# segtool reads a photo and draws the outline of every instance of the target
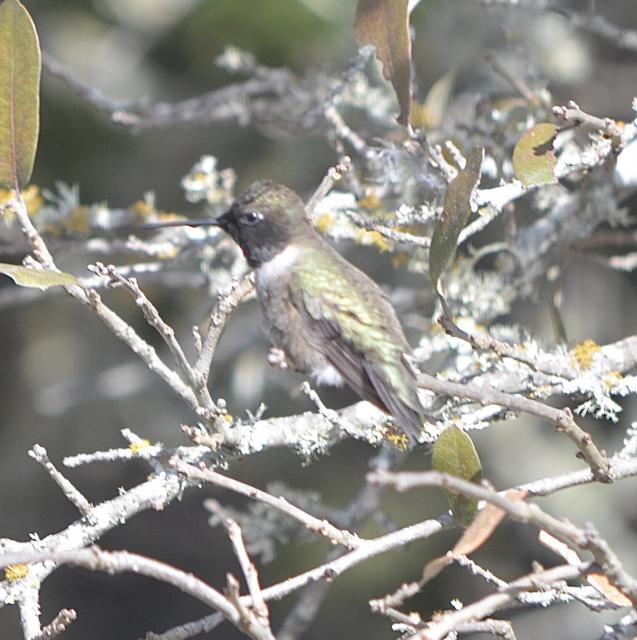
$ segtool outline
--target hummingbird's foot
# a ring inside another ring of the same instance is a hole
[[[286,356],[285,352],[281,349],[272,347],[270,350],[268,356],[268,363],[272,366],[277,368],[281,370],[289,370],[289,365]]]

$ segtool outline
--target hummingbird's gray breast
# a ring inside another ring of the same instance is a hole
[[[288,365],[295,371],[312,375],[319,384],[327,384],[338,385],[343,384],[343,378],[324,356],[324,338],[311,326],[305,314],[300,312],[294,301],[290,287],[291,282],[296,276],[295,265],[298,260],[303,260],[303,248],[290,245],[270,260],[256,269],[256,288],[266,334],[272,345],[284,351]]]

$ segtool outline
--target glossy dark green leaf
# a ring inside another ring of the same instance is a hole
[[[532,186],[557,182],[554,172],[557,161],[553,148],[553,142],[559,130],[557,126],[549,123],[539,123],[524,133],[519,140],[514,149],[512,161],[515,175],[525,186]]]
[[[476,483],[481,481],[481,464],[471,438],[463,431],[457,427],[453,426],[447,428],[438,438],[433,448],[432,457],[432,469],[442,472]],[[450,491],[446,491],[453,515],[461,525],[466,526],[472,521],[477,511],[477,501],[466,498]]]
[[[383,66],[383,75],[393,85],[400,108],[399,122],[405,125],[409,123],[412,98],[411,75],[411,43],[409,28],[408,0],[358,0],[355,22],[356,39],[359,46],[374,45],[376,49],[376,54]]]
[[[32,19],[22,4],[16,0],[5,0],[0,5],[0,188],[19,190],[27,184],[31,176],[36,152],[39,128],[39,92],[41,60],[38,38]]]
[[[4,263],[0,263],[0,273],[12,278],[16,284],[25,287],[36,288],[44,290],[54,286],[62,286],[81,285],[80,281],[70,273],[54,271],[43,269],[37,269],[16,265]]]
[[[473,147],[466,157],[466,165],[449,185],[445,200],[442,219],[435,228],[431,241],[429,259],[429,268],[432,285],[436,289],[439,277],[455,253],[459,236],[467,221],[471,212],[470,202],[472,193],[479,181],[484,154],[484,150],[480,147]]]

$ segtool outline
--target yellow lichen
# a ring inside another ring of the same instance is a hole
[[[129,450],[137,455],[147,448],[151,445],[150,441],[147,439],[141,439],[129,444]]]
[[[75,235],[86,236],[90,230],[91,226],[91,208],[87,206],[78,206],[70,211],[66,217],[58,222],[52,223],[45,226],[44,231],[50,235],[59,236],[64,236],[68,234]]]
[[[623,379],[623,376],[621,372],[613,370],[606,373],[602,379],[604,384],[609,391],[613,389],[619,381]]]
[[[357,202],[363,208],[369,211],[375,211],[381,207],[381,202],[377,195],[371,193],[366,195]]]
[[[180,214],[172,212],[159,211],[157,214],[158,221],[165,222],[179,220],[186,220],[186,217]]]
[[[404,451],[408,448],[409,440],[407,436],[402,432],[397,431],[396,428],[390,425],[386,427],[386,430],[384,435],[384,439],[391,444],[399,451]]]
[[[152,203],[145,199],[140,199],[130,204],[129,210],[135,220],[142,222],[146,221],[149,217],[155,213],[155,208]]]
[[[40,193],[39,188],[35,185],[31,185],[22,191],[22,196],[29,215],[31,216],[37,212],[42,206],[44,201]]]
[[[388,252],[392,247],[391,242],[377,231],[369,231],[362,229],[355,234],[354,239],[358,244],[375,246],[377,248],[382,252]]]
[[[314,225],[317,231],[322,234],[326,234],[335,224],[335,218],[330,212],[324,212],[317,216],[314,222]]]
[[[168,259],[173,258],[177,256],[179,252],[178,248],[175,246],[170,246],[166,245],[166,247],[158,252],[157,254],[160,259]]]
[[[43,203],[43,199],[40,193],[39,188],[35,185],[31,185],[21,191],[21,195],[27,209],[27,213],[31,216],[37,212],[41,207]],[[15,197],[15,190],[10,190],[0,189],[0,205],[5,204]],[[15,218],[15,214],[11,210],[6,211],[4,216],[6,220],[11,221]]]
[[[65,226],[71,232],[81,235],[86,235],[90,231],[91,225],[91,211],[89,206],[79,206],[72,210],[69,216],[64,220]]]
[[[28,573],[29,569],[27,564],[19,563],[21,564],[16,564],[5,567],[5,577],[9,582],[13,582],[25,577]]]
[[[588,339],[583,342],[575,346],[571,353],[575,365],[582,369],[589,369],[591,366],[593,361],[594,355],[600,351],[601,347],[592,339]]]
[[[153,221],[166,222],[187,219],[182,215],[174,212],[158,211],[156,210],[153,205],[146,200],[142,199],[134,202],[128,209],[134,220],[142,223],[147,222],[151,219]]]
[[[409,259],[409,255],[404,252],[400,252],[393,255],[392,258],[392,263],[393,267],[397,269],[401,269],[407,266]]]
[[[551,387],[548,385],[540,385],[534,389],[529,393],[529,397],[534,398],[544,398],[551,394]]]

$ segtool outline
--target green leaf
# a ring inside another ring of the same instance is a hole
[[[557,126],[549,123],[539,123],[524,133],[514,148],[512,161],[515,175],[526,187],[557,182],[554,171],[557,161],[553,148],[553,142],[559,130]]]
[[[74,276],[68,273],[43,269],[37,269],[16,265],[4,263],[0,263],[0,273],[12,278],[16,284],[20,286],[40,289],[45,290],[53,286],[62,286],[81,285],[80,281]]]
[[[411,74],[411,43],[409,28],[408,0],[358,0],[355,22],[356,39],[359,46],[374,45],[376,49],[376,54],[383,66],[383,75],[393,85],[401,111],[397,121],[406,126],[409,122],[412,99]]]
[[[446,473],[478,484],[481,479],[481,464],[473,443],[468,435],[457,427],[453,426],[447,428],[438,438],[433,448],[432,457],[432,466],[434,470]],[[453,515],[460,524],[467,526],[473,519],[477,511],[477,501],[463,497],[447,490],[447,495]]]
[[[41,58],[37,33],[31,17],[21,3],[16,0],[5,0],[0,6],[0,187],[10,190],[14,189],[18,191],[28,183],[33,169],[39,130],[39,93]]]
[[[481,168],[484,156],[484,150],[480,147],[473,147],[467,156],[465,168],[459,172],[448,188],[444,205],[442,219],[436,227],[432,237],[429,256],[429,269],[432,285],[436,290],[439,277],[455,253],[459,236],[467,221],[471,212],[470,200],[473,191],[479,182]]]

